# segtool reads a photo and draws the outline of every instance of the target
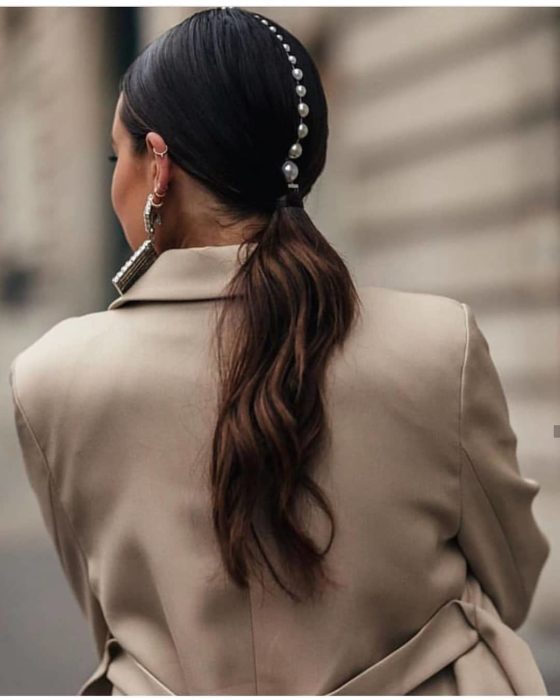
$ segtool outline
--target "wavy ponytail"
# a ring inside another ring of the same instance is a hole
[[[311,594],[329,580],[324,559],[335,533],[334,512],[311,474],[328,437],[325,409],[325,378],[329,358],[346,337],[356,316],[358,296],[346,265],[301,208],[274,208],[275,199],[287,189],[282,167],[299,126],[298,101],[284,47],[251,13],[239,8],[214,8],[193,14],[148,44],[125,72],[119,84],[123,96],[120,117],[131,138],[135,156],[146,157],[146,133],[152,129],[164,137],[173,165],[201,184],[215,199],[202,214],[212,219],[217,210],[249,224],[254,216],[258,227],[239,247],[241,265],[228,286],[232,297],[221,306],[216,325],[219,407],[212,443],[210,473],[214,528],[225,566],[234,581],[245,587],[252,572],[260,572],[263,561],[284,591],[294,599],[300,597],[284,579],[290,579]],[[298,161],[300,195],[306,197],[325,166],[328,135],[328,109],[319,73],[309,53],[294,35],[274,21],[303,72],[309,114],[305,120],[309,128]],[[305,505],[318,507],[331,523],[331,539],[323,552],[305,528]],[[263,539],[276,548],[285,577],[271,564]],[[272,537],[262,538],[265,529]]]
[[[214,523],[224,563],[232,579],[245,587],[250,573],[256,571],[260,562],[251,546],[252,538],[277,583],[292,599],[300,599],[273,568],[254,527],[253,516],[259,508],[266,518],[286,572],[312,596],[323,583],[332,582],[322,562],[332,543],[335,530],[334,514],[322,491],[312,479],[311,470],[327,441],[324,387],[328,362],[335,348],[342,345],[357,315],[359,299],[348,269],[338,253],[319,232],[303,209],[280,208],[272,215],[269,225],[240,246],[241,265],[225,291],[234,298],[220,306],[215,336],[220,376],[219,410],[212,446],[211,473]],[[331,523],[331,538],[323,552],[306,532],[298,506],[303,499],[317,504]],[[257,244],[250,253],[246,252],[252,242]]]

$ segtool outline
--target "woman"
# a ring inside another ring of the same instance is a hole
[[[77,694],[548,694],[528,645],[513,631],[525,621],[550,545],[530,511],[540,485],[520,473],[505,397],[488,346],[469,305],[447,297],[378,287],[355,288],[347,267],[308,217],[303,201],[324,167],[328,132],[325,96],[313,61],[296,37],[260,15],[236,8],[217,8],[197,13],[166,32],[143,51],[122,77],[112,130],[116,160],[111,201],[134,254],[113,281],[120,294],[105,311],[64,319],[14,359],[11,370],[16,425],[28,474],[66,575],[92,627],[100,662]]]

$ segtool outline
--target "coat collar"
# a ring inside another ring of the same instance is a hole
[[[244,257],[240,250],[241,244],[166,249],[160,254],[152,264],[125,292],[110,303],[108,310],[117,308],[131,301],[181,301],[214,299],[223,296],[223,290]],[[256,244],[251,242],[247,247],[247,253]]]

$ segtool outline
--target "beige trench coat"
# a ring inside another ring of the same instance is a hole
[[[526,619],[550,545],[530,509],[541,484],[521,474],[504,393],[486,341],[468,305],[448,297],[372,286],[359,288],[363,317],[330,367],[326,397],[332,441],[316,475],[336,511],[337,533],[328,560],[341,587],[330,590],[320,603],[296,605],[272,584],[240,591],[223,575],[211,524],[206,476],[216,388],[208,348],[212,311],[236,265],[237,245],[166,250],[132,287],[103,311],[64,319],[15,357],[10,372],[16,423],[26,470],[67,578],[92,629],[99,657],[77,694],[363,695],[392,694],[548,694],[527,642],[514,632]],[[323,517],[312,514],[311,534],[325,545],[329,532]]]

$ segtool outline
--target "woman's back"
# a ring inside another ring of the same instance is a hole
[[[328,694],[340,688],[341,694],[486,693],[490,687],[509,693],[539,693],[541,679],[527,646],[511,631],[524,621],[550,545],[531,514],[531,503],[540,485],[520,475],[503,392],[484,339],[468,306],[447,297],[374,287],[359,287],[362,317],[329,365],[325,396],[330,438],[312,476],[333,504],[337,533],[325,560],[336,583],[313,602],[292,602],[265,569],[263,586],[254,578],[248,591],[237,587],[225,575],[212,526],[208,469],[215,417],[217,377],[209,348],[216,304],[237,263],[237,245],[166,250],[135,284],[104,311],[62,321],[14,359],[12,373],[16,418],[26,466],[67,576],[92,626],[101,664],[79,693],[148,694]],[[327,545],[331,526],[320,509],[310,508],[305,519],[316,542]],[[259,530],[267,557],[282,570],[264,519]]]

